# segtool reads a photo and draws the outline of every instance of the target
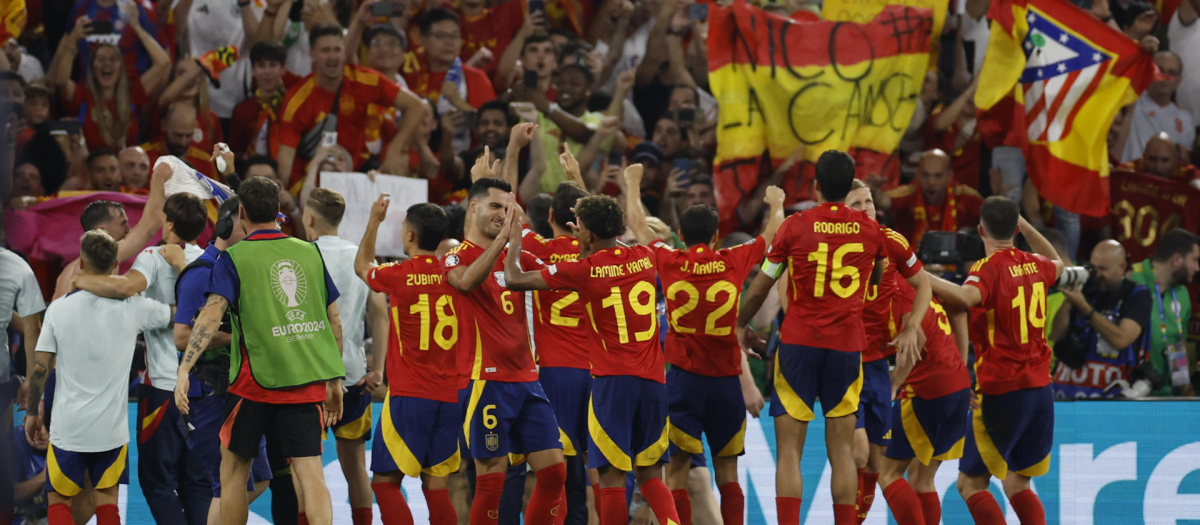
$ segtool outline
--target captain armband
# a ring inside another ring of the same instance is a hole
[[[761,267],[762,271],[773,279],[778,279],[782,274],[785,268],[782,262],[773,262],[767,259]]]

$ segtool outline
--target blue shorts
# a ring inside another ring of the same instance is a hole
[[[669,454],[673,455],[681,451],[691,454],[703,454],[703,447],[700,438],[703,433],[714,456],[741,456],[744,452],[744,438],[746,426],[746,410],[738,376],[714,377],[692,373],[675,365],[666,373],[670,440]]]
[[[510,454],[527,454],[543,450],[562,449],[557,422],[551,405],[539,382],[509,382],[473,380],[464,420],[464,432],[472,457],[478,459],[498,457]]]
[[[458,390],[458,397],[459,421],[465,422],[467,419],[467,410],[472,390],[471,385],[466,386],[468,387]],[[471,460],[472,458],[467,444],[466,433],[469,427],[464,423],[458,434],[459,452],[462,460]]]
[[[847,352],[797,345],[781,344],[776,356],[774,379],[774,389],[770,411],[772,417],[787,415],[799,421],[809,422],[816,417],[812,409],[816,400],[820,398],[825,418],[835,418],[855,414],[858,408],[863,378],[860,352]]]
[[[665,460],[669,442],[667,418],[666,384],[634,376],[604,376],[593,379],[592,394],[588,409],[589,433],[589,443],[588,468],[595,468],[610,465],[622,471],[632,471],[635,466],[651,466]]]
[[[71,452],[52,445],[48,451],[46,462],[47,475],[44,489],[48,492],[55,492],[64,497],[72,497],[78,494],[85,485],[85,475],[97,491],[128,483],[128,444],[111,450],[100,452]]]
[[[354,441],[367,439],[371,432],[372,422],[372,415],[371,410],[372,396],[364,385],[349,386],[343,397],[343,411],[341,419],[331,426],[336,439]]]
[[[220,469],[221,457],[221,444],[219,435],[224,419],[224,397],[216,395],[192,399],[189,403],[189,414],[180,418],[179,425],[190,425],[185,440],[190,452],[199,456],[207,471],[210,478],[214,498],[221,497]],[[265,438],[260,441],[259,452],[252,461],[251,474],[247,481],[246,491],[253,492],[255,483],[273,480],[273,474],[268,461],[266,450],[266,442]]]
[[[540,368],[539,379],[552,406],[559,430],[565,456],[575,456],[587,450],[581,450],[586,443],[587,433],[587,424],[586,413],[591,390],[592,378],[589,370],[557,367]]]
[[[1053,439],[1054,410],[1052,388],[1048,385],[1043,387],[1018,390],[997,395],[980,395],[981,408],[974,411],[972,419],[972,432],[968,432],[959,471],[972,476],[989,474],[1003,480],[1009,470],[1030,477],[1042,476],[1048,472]]]
[[[890,458],[906,460],[916,457],[925,466],[932,460],[942,461],[962,458],[966,431],[969,420],[969,404],[972,390],[968,388],[943,396],[929,400],[914,396],[895,401],[892,418],[900,424],[894,426],[892,439],[884,455]]]
[[[384,402],[380,423],[376,428],[373,444],[371,470],[377,473],[399,471],[410,477],[418,477],[422,472],[437,477],[444,477],[458,470],[461,462],[456,435],[461,432],[459,424],[460,418],[457,404],[413,397],[388,395]]]
[[[892,391],[891,379],[888,361],[884,359],[862,363],[863,380],[857,414],[856,428],[862,428],[866,430],[869,443],[887,447],[892,437]]]

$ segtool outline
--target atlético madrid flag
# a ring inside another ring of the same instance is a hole
[[[1118,109],[1134,101],[1158,74],[1151,55],[1142,51],[1139,44],[1065,0],[994,0],[989,15],[993,22],[987,51],[979,76],[976,97],[980,129],[991,144],[1000,143],[1024,148],[1027,169],[1040,194],[1064,209],[1091,216],[1105,216],[1110,206],[1109,170],[1106,137]]]

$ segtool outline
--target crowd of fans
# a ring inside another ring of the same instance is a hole
[[[468,169],[483,154],[520,156],[518,197],[535,220],[547,194],[568,178],[557,157],[567,147],[578,159],[587,191],[614,194],[622,192],[621,166],[635,161],[646,166],[640,194],[664,237],[677,237],[682,211],[693,204],[716,204],[713,181],[719,110],[708,81],[707,22],[684,0],[455,0],[307,0],[84,0],[32,2],[25,31],[4,43],[0,61],[0,113],[11,115],[3,145],[13,168],[3,208],[23,210],[55,198],[96,190],[148,195],[146,212],[132,230],[121,214],[82,218],[85,230],[103,226],[121,243],[120,260],[131,258],[156,231],[162,195],[149,176],[158,156],[174,155],[205,175],[220,178],[211,158],[216,143],[229,143],[243,177],[267,176],[279,184],[286,233],[301,234],[302,192],[318,185],[321,171],[376,172],[428,180],[430,201],[458,211],[471,182]],[[928,72],[900,150],[899,172],[860,174],[873,191],[881,220],[918,245],[929,231],[974,231],[983,197],[1002,194],[1020,202],[1030,222],[1058,230],[1059,253],[1095,264],[1105,287],[1082,292],[1066,287],[1051,299],[1045,327],[1055,340],[1071,339],[1072,352],[1059,358],[1056,382],[1086,375],[1088,344],[1105,356],[1127,347],[1136,357],[1115,367],[1125,387],[1104,386],[1098,396],[1126,392],[1149,374],[1154,395],[1193,395],[1194,351],[1182,373],[1162,350],[1186,339],[1190,312],[1189,291],[1200,250],[1186,231],[1163,236],[1158,252],[1147,262],[1128,262],[1107,220],[1091,220],[1053,206],[1030,182],[1020,148],[987,146],[977,130],[974,91],[987,48],[989,0],[951,1],[937,68]],[[1111,165],[1198,186],[1196,123],[1200,121],[1200,0],[1184,0],[1165,24],[1153,4],[1140,0],[1074,0],[1081,7],[1151,51],[1161,74],[1137,101],[1122,109],[1108,134]],[[738,229],[756,234],[765,213],[762,194],[798,166],[799,150],[761,181],[736,212]],[[37,261],[42,294],[54,299],[68,291],[70,261]],[[814,18],[820,6],[800,0],[763,3],[763,8],[781,15]],[[226,68],[220,58],[237,56]]]

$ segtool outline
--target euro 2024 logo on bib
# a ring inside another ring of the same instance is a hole
[[[296,261],[288,259],[276,261],[271,270],[272,288],[275,298],[287,307],[292,308],[298,307],[305,301],[307,294],[307,280],[303,269]]]

